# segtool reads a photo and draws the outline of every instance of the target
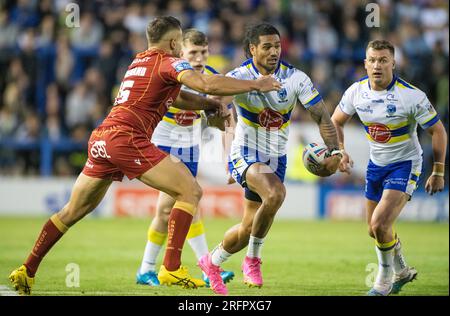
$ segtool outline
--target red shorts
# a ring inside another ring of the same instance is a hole
[[[114,126],[94,130],[91,135],[88,146],[88,158],[82,173],[91,177],[105,179],[110,179],[114,181],[122,181],[124,174],[130,179],[134,178],[141,175],[153,167],[166,157],[166,153],[155,146],[150,140],[148,136],[140,132],[135,131],[131,128],[126,126]]]

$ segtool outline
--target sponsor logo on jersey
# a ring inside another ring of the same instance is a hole
[[[384,103],[384,100],[380,99],[376,99],[378,100],[372,100],[372,103]]]
[[[357,111],[362,112],[373,114],[373,109],[370,108],[370,105],[367,105],[365,108],[359,107],[357,105],[356,109]]]
[[[131,65],[132,65],[136,63],[143,63],[147,62],[152,58],[150,57],[146,57],[142,58],[138,58],[134,59]]]
[[[239,72],[238,70],[235,70],[231,72],[230,75],[230,76],[234,77],[238,77],[237,76]]]
[[[85,162],[85,166],[91,169],[94,168],[94,165],[91,160],[87,159],[86,164]]]
[[[429,113],[433,114],[436,113],[436,112],[434,108],[430,102],[428,102],[426,106],[425,106]]]
[[[371,138],[375,141],[379,143],[384,143],[388,142],[391,138],[392,137],[391,130],[385,125],[380,123],[376,123],[371,125],[368,127],[368,132]]]
[[[282,114],[278,112],[267,108],[258,114],[258,121],[260,125],[266,128],[266,130],[275,130],[273,129],[279,130],[284,123]]]
[[[90,151],[92,157],[97,158],[101,157],[102,158],[111,158],[110,154],[109,156],[106,150],[106,142],[104,141],[94,141],[96,142],[91,142],[92,145]]]
[[[190,65],[188,61],[184,60],[177,60],[171,64],[174,69],[178,72],[182,72],[181,71],[190,69],[193,70],[192,66]]]
[[[194,122],[198,117],[197,113],[192,111],[181,111],[174,114],[174,119],[177,124],[181,126],[192,126]]]
[[[399,100],[395,99],[395,95],[391,93],[389,93],[388,95],[387,93],[386,99],[389,101],[397,101]]]

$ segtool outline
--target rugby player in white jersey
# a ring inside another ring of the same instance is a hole
[[[197,174],[198,164],[200,155],[199,148],[201,137],[201,111],[194,111],[182,110],[171,106],[156,128],[151,141],[164,151],[181,160],[187,167],[195,178]],[[143,285],[158,286],[160,283],[157,277],[156,260],[167,237],[169,215],[176,201],[169,195],[161,191],[159,197],[155,216],[148,230],[148,238],[141,265],[136,275],[136,282]],[[216,70],[206,64],[209,53],[208,48],[208,42],[205,34],[195,29],[183,30],[182,50],[180,56],[188,61],[195,71],[211,75],[219,74]],[[193,219],[186,239],[193,250],[198,259],[209,252],[204,227],[198,211]],[[208,126],[212,121],[223,129],[225,124],[218,117],[208,116]],[[224,282],[228,282],[234,277],[234,273],[230,271],[220,271]],[[183,85],[181,90],[196,94],[201,94]],[[204,274],[204,280],[208,286],[210,282]],[[206,284],[195,284],[201,286]]]
[[[291,113],[298,101],[310,112],[312,117],[318,124],[322,138],[329,150],[320,175],[329,176],[337,170],[342,155],[339,150],[336,131],[320,95],[307,75],[301,71],[280,60],[281,48],[280,35],[277,29],[270,24],[262,23],[248,29],[244,46],[249,59],[239,67],[229,72],[227,76],[243,79],[255,79],[265,75],[274,76],[282,85],[282,89],[274,93],[247,93],[238,95],[228,100],[233,102],[239,116],[229,158],[229,170],[232,176],[245,190],[244,212],[242,221],[227,231],[222,242],[209,254],[200,259],[199,265],[210,279],[211,287],[215,293],[227,295],[228,291],[220,276],[220,265],[232,255],[248,246],[247,254],[242,265],[244,282],[250,286],[261,287],[263,283],[261,271],[261,251],[263,243],[278,210],[284,201],[286,190],[283,183],[286,169],[286,146]]]
[[[422,169],[422,150],[416,133],[417,123],[431,135],[434,161],[432,172],[425,184],[426,191],[432,195],[444,189],[444,166],[447,140],[446,131],[438,115],[429,101],[425,93],[398,77],[394,73],[395,65],[393,45],[386,40],[376,40],[369,43],[366,50],[365,67],[368,75],[348,88],[332,116],[332,120],[336,127],[340,144],[340,149],[344,151],[344,139],[343,126],[356,112],[363,124],[370,144],[370,159],[367,169],[365,195],[367,219],[369,234],[376,242],[376,251],[379,263],[379,269],[374,285],[367,294],[371,296],[384,296],[398,293],[405,284],[416,278],[418,272],[413,268],[408,266],[401,251],[401,243],[392,226],[416,188]],[[339,167],[340,171],[349,173],[353,163],[346,151]]]

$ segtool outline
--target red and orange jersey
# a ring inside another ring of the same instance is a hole
[[[179,93],[181,86],[179,82],[180,75],[187,70],[194,70],[186,60],[172,56],[161,50],[152,49],[139,53],[130,65],[123,79],[117,96],[113,108],[100,127],[107,127],[115,125],[125,125],[151,136],[156,126],[176,99]]]

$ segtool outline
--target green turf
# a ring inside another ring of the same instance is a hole
[[[360,222],[301,221],[275,221],[264,245],[262,270],[264,278],[264,286],[260,289],[248,289],[242,282],[240,267],[245,251],[234,255],[223,267],[235,271],[236,277],[228,286],[230,295],[363,295],[367,292],[366,279],[370,273],[366,268],[368,264],[377,262],[373,242],[367,235],[365,224]],[[148,287],[135,284],[135,273],[140,263],[146,240],[146,231],[149,223],[149,219],[85,219],[70,230],[45,258],[37,275],[32,294],[39,295],[212,295],[211,289],[186,290],[176,287]],[[405,286],[400,295],[449,295],[449,224],[425,223],[398,223],[396,227],[402,240],[407,262],[416,267],[419,272],[418,280]],[[12,270],[21,264],[30,250],[39,231],[46,219],[10,218],[0,218],[0,285],[9,285],[7,277]],[[221,239],[225,230],[238,220],[216,220],[205,220],[209,248],[214,247]],[[66,287],[67,273],[65,269],[68,263],[77,263],[80,268],[80,287]],[[200,270],[196,267],[193,253],[186,243],[183,261],[190,269],[193,275],[200,276]]]

